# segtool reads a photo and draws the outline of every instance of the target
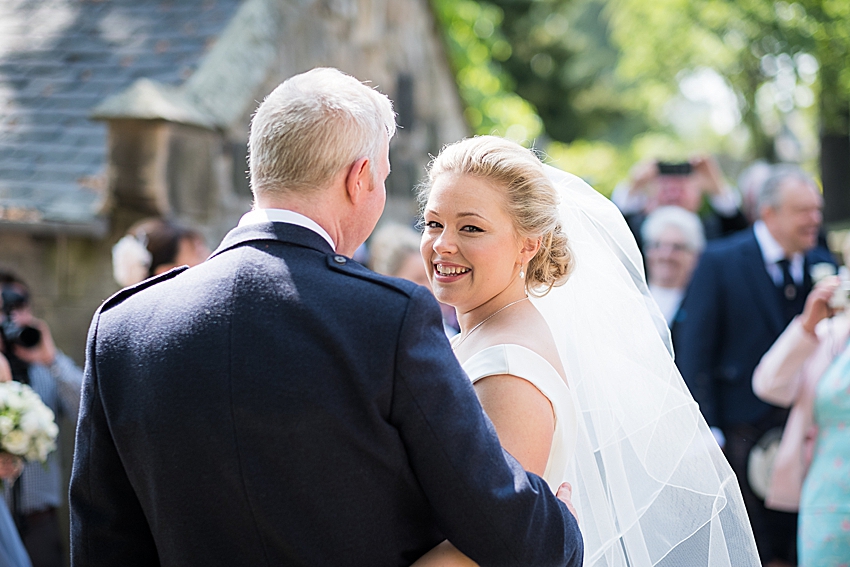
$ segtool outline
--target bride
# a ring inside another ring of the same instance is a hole
[[[470,377],[504,447],[529,470],[543,477],[554,491],[565,480],[573,486],[572,498],[585,542],[585,565],[604,567],[736,567],[760,565],[738,483],[674,365],[667,327],[645,284],[641,255],[618,209],[578,178],[542,164],[530,150],[500,138],[482,135],[447,146],[429,167],[428,179],[420,191],[424,228],[421,250],[436,299],[455,307],[462,332],[452,342],[455,353]],[[447,541],[421,558],[415,565],[475,565]]]

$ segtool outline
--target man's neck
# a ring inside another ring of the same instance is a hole
[[[311,193],[312,200],[308,201],[290,196],[265,196],[257,198],[254,205],[254,209],[277,209],[289,211],[302,215],[319,225],[331,239],[337,252],[350,257],[356,250],[359,244],[352,247],[345,237],[345,232],[342,228],[340,216],[337,212],[339,208],[338,204],[330,202],[328,198],[322,198],[322,191]]]
[[[791,250],[780,241],[775,235],[776,231],[771,229],[769,225],[762,220],[757,220],[753,228],[759,246],[766,261],[775,261],[784,257],[790,260],[794,255],[802,253],[799,251]]]

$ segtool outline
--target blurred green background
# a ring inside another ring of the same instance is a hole
[[[476,134],[496,133],[545,151],[551,163],[583,177],[606,195],[640,158],[683,159],[694,153],[714,153],[732,180],[744,165],[756,159],[797,162],[818,176],[821,143],[824,137],[845,140],[850,136],[850,0],[802,0],[794,3],[755,0],[432,0],[443,30],[466,108],[465,117]]]

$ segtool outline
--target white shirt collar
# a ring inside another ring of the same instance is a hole
[[[753,226],[754,233],[764,260],[766,264],[774,264],[786,257],[785,251],[772,235],[765,224],[762,220],[757,220]]]
[[[786,252],[773,236],[770,232],[765,224],[762,220],[757,220],[753,226],[754,233],[769,274],[773,277],[774,281],[781,281],[781,272],[777,265],[778,262],[786,257]],[[803,278],[804,262],[804,255],[798,252],[792,255],[790,259],[790,271],[793,278],[798,284],[802,282]]]
[[[329,243],[332,249],[335,250],[335,245],[329,234],[317,223],[308,217],[293,211],[281,209],[254,209],[243,215],[238,224],[239,227],[269,222],[278,222],[296,225],[310,230],[316,233]]]
[[[673,320],[681,304],[684,294],[684,289],[665,288],[649,284],[649,289],[652,296],[665,318],[668,326],[672,325]]]

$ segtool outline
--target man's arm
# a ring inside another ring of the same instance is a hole
[[[97,329],[100,316],[100,310],[95,315],[89,332],[79,420],[76,435],[76,445],[70,486],[71,554],[72,565],[89,567],[122,565],[131,566],[154,566],[159,564],[156,548],[139,501],[123,467],[112,438],[99,391],[99,377],[97,373]]]
[[[411,464],[433,508],[440,529],[457,548],[476,562],[486,565],[565,565],[577,567],[582,563],[583,545],[576,521],[565,505],[557,499],[542,479],[524,471],[517,461],[501,449],[495,431],[483,411],[469,381],[452,353],[441,327],[439,310],[432,296],[422,288],[411,298],[398,345],[397,372],[391,418],[398,429],[407,449]]]

